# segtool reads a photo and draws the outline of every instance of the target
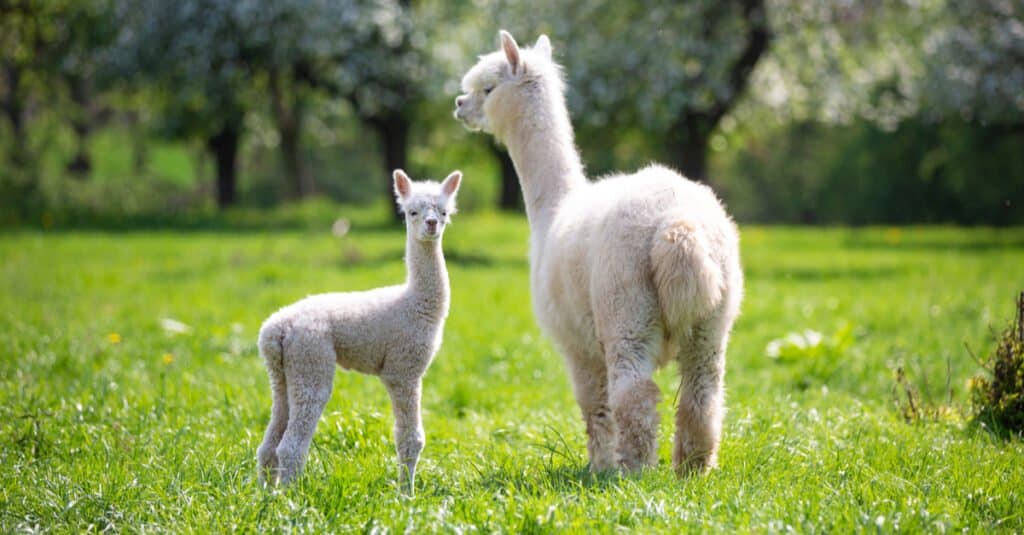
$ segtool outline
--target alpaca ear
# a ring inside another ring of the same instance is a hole
[[[500,36],[502,47],[508,62],[511,67],[512,74],[517,74],[518,68],[520,64],[520,52],[517,44],[511,34],[504,30],[500,30]]]
[[[399,202],[403,201],[408,197],[411,192],[412,185],[411,184],[411,180],[403,170],[399,169],[395,169],[393,172],[394,186],[394,191]]]
[[[538,39],[536,43],[533,48],[536,51],[540,53],[548,59],[552,59],[552,47],[549,38],[543,33]]]
[[[450,198],[454,196],[457,192],[461,183],[462,174],[461,171],[456,170],[451,173],[447,177],[442,183],[441,188],[442,192],[445,196]]]

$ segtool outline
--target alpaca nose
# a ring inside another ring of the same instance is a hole
[[[438,224],[438,220],[433,218],[431,218],[424,221],[426,225],[428,230],[432,231],[436,230]]]
[[[465,101],[466,97],[464,96],[458,96],[455,100],[455,104],[457,108],[461,108],[461,107]]]

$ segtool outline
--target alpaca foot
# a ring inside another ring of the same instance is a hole
[[[705,474],[717,466],[717,456],[713,453],[705,452],[696,452],[678,451],[678,448],[673,457],[674,469],[678,477],[687,477],[701,475]]]
[[[272,486],[276,484],[278,461],[274,448],[264,444],[259,447],[257,452],[258,472],[258,479],[261,486]]]
[[[628,472],[638,471],[646,466],[656,465],[656,444],[658,421],[656,405],[660,397],[660,392],[656,384],[650,379],[634,382],[631,388],[619,394],[616,400],[614,414],[618,436],[616,456],[618,466]]]
[[[401,492],[411,497],[415,497],[415,475],[417,462],[416,460],[412,460],[400,464],[399,484]]]
[[[588,438],[587,446],[589,462],[589,469],[591,473],[607,472],[617,468],[615,449],[615,426],[611,416],[611,411],[605,408],[593,412],[587,419],[586,423]]]
[[[278,466],[276,472],[276,484],[282,486],[289,484],[293,481],[301,474],[305,459],[301,456],[290,452],[284,451],[279,447],[276,453],[278,460]]]

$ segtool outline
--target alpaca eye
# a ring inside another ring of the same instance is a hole
[[[417,216],[418,214],[418,212],[416,211],[410,211],[409,214],[411,216]]]
[[[489,95],[493,90],[494,88],[495,87],[491,86],[484,89],[484,91],[485,95]]]
[[[442,217],[446,217],[447,216],[447,212],[446,211],[442,211],[440,212]]]

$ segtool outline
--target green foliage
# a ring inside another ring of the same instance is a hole
[[[1018,296],[1017,305],[1016,320],[1003,331],[994,350],[982,364],[990,377],[979,376],[972,379],[970,385],[972,400],[978,421],[993,426],[997,431],[1015,434],[1019,436],[1024,435],[1024,291]]]
[[[408,145],[411,172],[441,176],[455,166],[470,170],[480,188],[465,196],[467,206],[491,206],[499,169],[481,137],[468,134],[450,116],[460,76],[480,52],[493,49],[498,25],[510,29],[527,44],[541,32],[549,33],[571,88],[567,95],[581,151],[592,175],[635,169],[652,161],[686,164],[672,136],[690,135],[677,124],[687,113],[716,126],[709,141],[714,171],[707,176],[741,220],[758,222],[1020,224],[1024,219],[1024,170],[1021,85],[1024,16],[1019,2],[938,0],[869,2],[766,0],[766,18],[745,16],[758,2],[559,2],[347,0],[181,0],[24,0],[0,5],[0,224],[36,224],[48,213],[53,220],[80,221],[102,211],[105,219],[141,217],[150,209],[154,219],[209,210],[214,162],[195,155],[221,133],[224,146],[238,148],[238,201],[247,206],[271,206],[297,194],[285,177],[308,177],[311,191],[345,203],[379,202],[387,190],[380,155]],[[746,92],[729,83],[751,28],[767,20],[772,44],[760,61]],[[68,164],[92,154],[92,173],[69,173]],[[294,169],[285,164],[285,131],[292,133]],[[720,122],[709,119],[743,98]],[[88,177],[98,185],[84,186],[74,180]],[[382,139],[399,139],[389,151]]]
[[[953,390],[951,384],[950,370],[947,365],[945,380],[945,391],[941,394],[942,398],[935,398],[929,390],[929,383],[928,376],[923,374],[917,380],[909,375],[904,363],[900,363],[895,370],[895,383],[893,387],[893,402],[896,409],[907,424],[943,421],[957,423],[964,421],[966,410],[962,404],[953,404]],[[968,390],[972,383],[968,382]]]
[[[954,120],[937,123],[909,119],[890,132],[864,120],[844,127],[811,122],[795,123],[759,133],[733,133],[738,149],[720,159],[715,179],[733,212],[743,220],[838,224],[937,222],[999,225],[1024,224],[1024,157],[1019,149],[1024,140],[1024,132]]]
[[[543,32],[553,39],[555,59],[565,67],[570,88],[568,104],[580,124],[604,131],[611,125],[630,124],[662,135],[676,126],[679,116],[688,110],[700,110],[706,113],[732,99],[736,90],[731,70],[737,57],[742,54],[750,21],[743,17],[743,3],[706,0],[671,3],[652,1],[631,2],[562,0],[551,2],[536,2],[532,9],[523,9],[519,3],[499,0],[480,3],[527,47]],[[481,30],[490,33],[483,40],[493,43],[495,31],[485,24]],[[759,13],[756,22],[766,15]]]
[[[993,0],[950,1],[944,18],[932,28],[925,42],[925,58],[926,72],[923,101],[925,105],[937,107],[950,114],[980,121],[984,124],[1019,125],[1024,121],[1024,98],[1020,90],[1024,75],[1024,63],[1020,60],[1024,54],[1024,3]]]
[[[771,340],[765,348],[765,356],[791,369],[796,385],[801,388],[806,388],[815,383],[820,384],[826,383],[841,365],[843,359],[856,358],[848,352],[854,344],[854,329],[848,324],[843,324],[831,335],[827,337],[812,329],[789,333],[784,337]]]
[[[592,477],[585,472],[585,436],[563,362],[532,320],[526,263],[527,225],[522,219],[486,213],[460,213],[444,238],[454,295],[442,349],[426,376],[423,405],[427,438],[416,499],[399,496],[387,395],[377,379],[340,371],[314,441],[306,475],[296,487],[274,492],[261,491],[255,482],[255,452],[270,411],[269,387],[255,345],[258,326],[274,309],[311,293],[361,289],[399,282],[404,276],[402,231],[385,225],[383,211],[339,214],[353,219],[350,233],[338,239],[325,224],[278,232],[7,232],[0,241],[0,475],[0,532],[44,531],[301,532],[393,531],[430,532],[858,532],[1022,531],[1023,442],[1001,441],[960,422],[940,420],[905,426],[889,404],[893,371],[900,361],[919,362],[922,375],[943,376],[948,360],[953,385],[961,385],[977,370],[962,345],[990,349],[984,331],[1007,294],[1019,289],[1024,237],[1020,229],[741,229],[748,293],[730,344],[727,375],[728,401],[720,468],[705,478],[677,480],[668,465],[677,373],[670,367],[654,376],[662,390],[659,467],[634,477]],[[811,326],[856,326],[849,346],[837,353],[834,373],[803,390],[791,380],[799,362],[773,362],[763,350],[778,335]]]

